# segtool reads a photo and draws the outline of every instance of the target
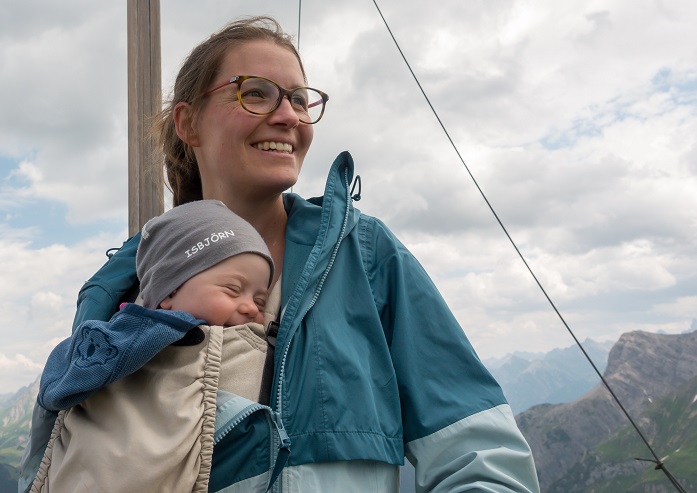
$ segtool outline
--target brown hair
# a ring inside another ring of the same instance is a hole
[[[170,188],[173,194],[173,205],[175,206],[203,198],[201,180],[197,162],[192,149],[177,136],[174,120],[174,109],[179,102],[190,103],[194,120],[200,110],[202,102],[201,97],[216,78],[224,57],[230,48],[246,42],[258,40],[268,40],[291,51],[297,58],[304,78],[306,78],[303,64],[290,36],[283,31],[279,23],[271,17],[259,16],[235,21],[227,25],[194,48],[184,62],[177,76],[172,96],[165,104],[153,127],[154,132],[164,153],[164,163]]]

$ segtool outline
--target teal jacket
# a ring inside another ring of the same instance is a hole
[[[406,456],[416,468],[417,491],[539,492],[539,488],[530,448],[520,433],[499,385],[484,367],[449,308],[420,264],[383,223],[354,209],[349,189],[353,178],[353,160],[346,151],[338,156],[330,171],[323,197],[305,200],[291,193],[284,196],[288,219],[282,283],[282,310],[275,354],[274,375],[270,406],[281,418],[292,448],[281,480],[274,485],[275,491],[311,491],[324,487],[332,491],[385,491],[398,488],[398,468]],[[121,282],[119,288],[109,287],[97,272],[94,284],[81,292],[76,323],[92,318],[108,319],[136,278]],[[226,457],[231,454],[219,445],[213,456],[212,491],[248,491],[254,478],[249,483],[233,485],[226,481]],[[110,261],[130,263],[134,277],[136,245],[127,243]],[[24,463],[32,462],[29,450]],[[90,289],[99,297],[86,295]]]

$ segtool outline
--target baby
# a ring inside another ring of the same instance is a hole
[[[179,206],[149,221],[143,228],[136,262],[144,307],[187,312],[211,325],[232,326],[252,322],[263,323],[263,313],[268,289],[273,278],[273,262],[267,246],[256,230],[219,201],[203,200]]]
[[[219,201],[207,200],[181,205],[149,221],[143,229],[136,260],[143,304],[127,303],[107,322],[90,320],[79,325],[71,337],[60,343],[51,353],[41,379],[38,403],[48,411],[60,411],[31,491],[35,493],[130,492],[134,491],[175,492],[207,491],[214,444],[221,440],[234,441],[239,454],[225,459],[231,470],[245,475],[245,465],[259,461],[275,465],[273,474],[268,473],[268,485],[275,481],[289,454],[289,441],[277,413],[235,391],[239,374],[248,371],[260,374],[265,353],[249,341],[249,331],[264,334],[264,316],[273,314],[271,305],[264,310],[275,269],[269,250],[256,230]]]
[[[196,338],[198,324],[228,327],[252,322],[263,323],[264,309],[274,271],[273,261],[266,245],[260,235],[251,225],[231,211],[221,201],[203,200],[178,206],[147,222],[143,228],[136,261],[143,305],[127,304],[108,322],[88,321],[80,325],[70,337],[59,344],[50,354],[41,379],[38,401],[45,409],[53,411],[69,408],[82,401],[104,386],[135,371],[165,347],[178,341],[188,334],[189,343]],[[162,310],[173,311],[166,315]]]

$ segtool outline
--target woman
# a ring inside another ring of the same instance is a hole
[[[348,152],[338,156],[331,168],[323,197],[307,200],[282,192],[295,184],[313,137],[312,125],[321,118],[327,98],[323,92],[307,88],[304,70],[296,49],[272,18],[256,18],[232,23],[193,50],[177,77],[172,100],[164,112],[160,127],[168,177],[176,205],[199,199],[218,199],[252,224],[265,239],[276,266],[273,292],[280,295],[278,324],[271,324],[269,340],[276,348],[244,386],[260,390],[256,398],[269,404],[280,416],[291,443],[288,463],[274,487],[275,491],[399,491],[399,467],[406,455],[416,467],[417,491],[458,491],[523,492],[539,490],[530,449],[520,433],[498,385],[482,365],[448,307],[418,262],[381,222],[354,210],[349,192],[354,165]],[[110,273],[125,266],[128,274],[139,236],[127,242],[82,291],[75,324],[87,319],[108,319],[136,276],[115,276]],[[266,485],[259,477],[235,478],[225,463],[233,446],[222,441],[214,449],[210,491],[251,491]],[[23,464],[23,476],[31,481],[34,458],[41,448],[52,415],[36,410],[31,442]]]

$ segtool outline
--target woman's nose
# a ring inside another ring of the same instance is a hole
[[[299,123],[299,117],[293,108],[288,97],[284,96],[280,104],[276,110],[269,115],[269,123],[274,124],[284,124],[290,127],[296,127]]]

